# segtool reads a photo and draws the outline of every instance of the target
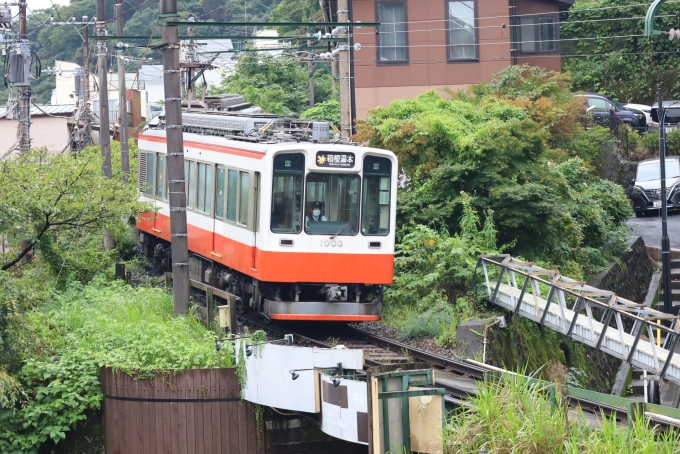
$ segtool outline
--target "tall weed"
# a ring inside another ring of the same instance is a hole
[[[587,427],[582,411],[568,412],[559,394],[555,397],[557,405],[552,404],[550,393],[538,383],[529,384],[524,376],[506,377],[497,382],[487,382],[479,384],[478,395],[472,399],[473,406],[458,413],[451,418],[444,434],[448,453],[476,453],[481,451],[498,453],[551,454],[565,453],[574,454],[587,452],[599,454],[620,453],[680,453],[680,436],[675,430],[660,434],[643,418],[637,419],[632,430],[618,425],[616,419],[604,415],[598,428]]]

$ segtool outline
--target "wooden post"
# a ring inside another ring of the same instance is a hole
[[[116,279],[118,279],[125,280],[126,272],[125,264],[115,264],[115,275]]]
[[[208,320],[207,321],[207,329],[211,329],[214,322],[214,302],[213,289],[209,285],[206,289],[206,293],[207,315]]]

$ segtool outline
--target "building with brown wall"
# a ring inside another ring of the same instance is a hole
[[[369,109],[379,106],[387,106],[395,99],[412,97],[431,89],[440,90],[445,87],[455,90],[465,89],[472,84],[489,81],[491,76],[509,65],[526,63],[557,71],[561,69],[559,38],[559,11],[569,6],[574,0],[350,0],[351,22],[381,22],[379,29],[367,27],[353,28],[353,42],[361,44],[361,50],[351,50],[353,89],[353,118],[365,118]]]

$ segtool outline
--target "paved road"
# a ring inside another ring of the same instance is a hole
[[[661,247],[661,219],[658,213],[651,212],[646,216],[641,218],[631,217],[627,223],[631,229],[632,236],[642,236],[646,244]],[[670,240],[671,248],[675,248],[680,249],[680,211],[669,212],[668,219],[668,232]]]

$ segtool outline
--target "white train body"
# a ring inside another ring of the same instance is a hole
[[[184,150],[191,279],[222,288],[240,298],[242,310],[254,309],[269,318],[279,320],[322,320],[355,321],[379,320],[382,308],[382,285],[392,284],[396,217],[397,159],[390,151],[352,145],[304,141],[246,141],[205,134],[205,129],[193,130],[191,124],[218,125],[229,121],[232,117],[203,114],[184,114]],[[170,215],[167,192],[166,138],[164,129],[147,128],[139,137],[139,172],[141,199],[153,203],[159,212],[140,217],[138,226],[149,252],[162,260],[163,265],[169,269]],[[252,128],[262,128],[270,119],[247,118]]]

